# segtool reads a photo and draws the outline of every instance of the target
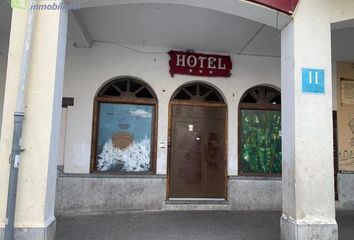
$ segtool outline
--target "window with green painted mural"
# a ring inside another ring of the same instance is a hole
[[[242,171],[246,173],[281,173],[281,158],[282,160],[281,151],[281,111],[251,110],[241,110],[242,120],[242,134],[241,139],[242,163],[243,161]]]
[[[281,174],[282,169],[281,138],[281,95],[279,91],[273,88],[266,86],[258,86],[247,90],[242,97],[240,103],[239,120],[240,118],[239,129],[239,173],[246,175],[258,175]]]

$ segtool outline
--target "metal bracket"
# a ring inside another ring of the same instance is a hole
[[[16,155],[14,161],[14,166],[13,164],[14,168],[19,168],[20,161],[21,159],[21,155]]]

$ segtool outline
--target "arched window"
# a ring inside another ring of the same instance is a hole
[[[91,170],[103,172],[116,172],[120,173],[127,172],[154,172],[155,168],[155,152],[154,150],[156,131],[155,121],[156,123],[157,99],[154,93],[150,87],[141,81],[130,77],[116,79],[108,83],[100,90],[95,99],[92,148],[92,163]]]
[[[272,174],[277,175],[281,174],[281,96],[280,92],[270,87],[261,86],[249,89],[242,97],[239,106],[239,175],[259,175]]]

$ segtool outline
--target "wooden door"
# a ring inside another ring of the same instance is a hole
[[[169,196],[173,198],[225,198],[225,107],[211,107],[180,105],[172,105],[171,153],[170,160],[170,192]]]

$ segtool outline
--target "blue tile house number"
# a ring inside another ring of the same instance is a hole
[[[325,85],[324,79],[325,81],[324,74],[324,70],[320,69],[313,69],[303,68],[302,71],[302,92],[305,93],[325,93],[325,88],[324,83]]]

